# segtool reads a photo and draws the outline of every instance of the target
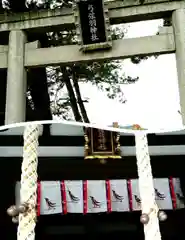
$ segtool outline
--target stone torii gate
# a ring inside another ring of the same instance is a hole
[[[176,53],[177,68],[180,97],[181,111],[184,125],[185,123],[185,33],[185,2],[182,0],[175,1],[165,0],[145,0],[145,4],[141,5],[139,0],[120,1],[116,0],[108,2],[108,13],[111,24],[116,24],[163,18],[172,16],[172,26],[168,27],[162,27],[159,32],[159,35],[127,39],[116,40],[112,42],[112,49],[98,52],[84,53],[79,50],[79,45],[69,45],[47,48],[39,48],[39,43],[26,43],[26,32],[32,31],[43,31],[47,32],[56,29],[67,29],[75,28],[75,20],[73,12],[71,8],[65,8],[53,10],[42,10],[42,11],[17,14],[10,16],[6,14],[0,16],[0,35],[4,32],[9,32],[9,46],[0,46],[0,69],[7,69],[7,85],[6,102],[5,123],[8,124],[25,121],[26,103],[26,69],[41,66],[63,65],[77,62],[98,61],[109,59],[123,59],[135,56],[172,53]]]

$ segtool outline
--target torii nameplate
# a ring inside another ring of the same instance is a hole
[[[85,155],[85,159],[106,159],[110,158],[115,159],[122,158],[121,156],[120,143],[119,144],[120,134],[117,132],[113,132],[105,130],[94,128],[85,128],[85,132],[84,136],[85,140],[85,149],[84,151]],[[114,127],[118,127],[118,125],[114,124]]]
[[[88,51],[92,51],[100,49],[107,49],[112,47],[112,38],[110,32],[108,12],[107,3],[102,0],[76,0],[75,4],[73,6],[73,10],[75,19],[76,29],[77,35],[79,39],[79,43],[82,47],[80,49],[84,52]]]

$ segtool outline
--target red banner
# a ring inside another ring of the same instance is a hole
[[[60,181],[44,181],[38,182],[37,199],[37,214],[40,215],[55,214],[80,213],[85,214],[90,213],[109,212],[120,212],[137,211],[141,210],[141,202],[138,184],[138,179],[127,180],[121,179],[115,180],[102,180],[68,181],[64,180]],[[170,177],[169,179],[165,178],[160,178],[154,179],[154,187],[156,198],[156,202],[159,208],[160,209],[169,210],[183,208],[185,207],[184,203],[179,179]],[[20,200],[20,182],[17,182],[16,187],[16,204],[19,204]]]

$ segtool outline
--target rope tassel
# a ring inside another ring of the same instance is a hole
[[[141,200],[141,206],[142,210],[141,221],[144,225],[144,228],[145,240],[161,240],[161,235],[159,226],[158,211],[158,207],[155,200],[155,193],[154,189],[152,172],[151,168],[149,152],[148,147],[147,137],[146,134],[141,131],[137,131],[139,132],[135,134],[136,150],[137,166],[138,170],[139,182],[139,188]]]
[[[34,240],[35,238],[35,229],[37,213],[36,214],[37,194],[37,172],[38,158],[37,154],[38,148],[39,126],[37,125],[29,125],[25,127],[24,137],[23,160],[22,164],[21,185],[20,195],[21,203],[27,205],[27,208],[25,212],[19,214],[19,222],[17,236],[17,240]]]

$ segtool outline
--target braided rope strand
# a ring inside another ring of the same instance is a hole
[[[37,154],[38,148],[39,126],[37,125],[29,125],[25,127],[24,137],[23,158],[22,167],[21,182],[21,186],[20,195],[21,203],[27,203],[28,205],[28,211],[22,214],[19,214],[19,222],[17,235],[17,239],[20,240],[33,240],[35,239],[35,235],[36,215],[37,188],[37,172],[38,158]]]
[[[139,188],[141,200],[141,204],[142,212],[149,215],[149,221],[146,225],[145,223],[144,226],[145,240],[161,240],[161,236],[159,227],[158,212],[158,208],[155,199],[155,193],[154,189],[152,172],[151,168],[149,152],[148,145],[147,137],[145,133],[142,133],[142,131],[137,131],[139,132],[135,134],[136,150],[137,166],[138,170],[139,182]]]

